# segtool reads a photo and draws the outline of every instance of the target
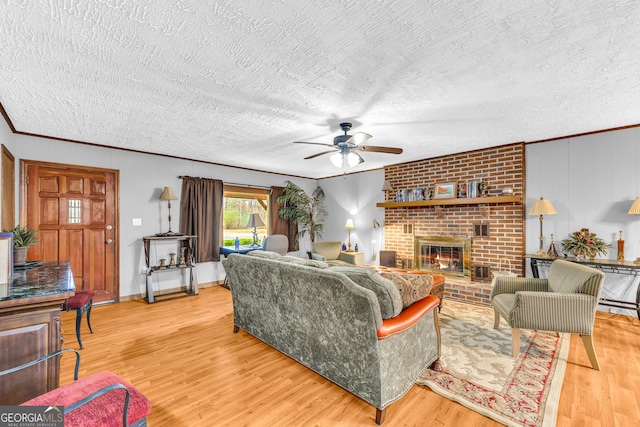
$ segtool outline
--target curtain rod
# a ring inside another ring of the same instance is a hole
[[[224,184],[230,185],[241,186],[250,188],[271,189],[271,187],[267,186],[261,186],[249,184],[234,183],[230,182],[225,182],[223,181]],[[188,178],[195,178],[197,177],[185,176],[178,176],[179,179]]]

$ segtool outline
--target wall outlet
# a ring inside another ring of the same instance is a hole
[[[133,218],[132,221],[132,225],[135,226],[141,226],[142,224],[142,219],[140,218]]]

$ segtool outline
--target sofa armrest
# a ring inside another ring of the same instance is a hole
[[[418,301],[413,304],[401,312],[398,316],[383,320],[382,325],[377,330],[377,335],[378,339],[386,338],[396,333],[404,331],[416,323],[426,314],[433,309],[438,307],[440,300],[437,296],[430,295]]]
[[[322,261],[326,261],[326,257],[322,255],[315,253],[311,253],[311,258],[314,260]]]

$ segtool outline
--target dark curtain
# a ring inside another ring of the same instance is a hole
[[[222,219],[224,198],[223,193],[223,182],[219,180],[201,178],[183,177],[181,197],[180,227],[181,233],[196,236],[195,243],[196,250],[194,255],[196,263],[212,261],[220,261],[220,249],[223,238],[223,223]]]
[[[271,191],[269,199],[269,222],[268,226],[271,234],[282,234],[287,236],[289,241],[289,251],[296,251],[299,249],[295,239],[298,229],[297,225],[290,220],[281,218],[279,214],[279,208],[283,206],[283,205],[277,202],[278,197],[284,195],[284,187],[271,187]]]

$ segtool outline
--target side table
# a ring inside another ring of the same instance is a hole
[[[145,254],[146,271],[146,299],[149,304],[153,303],[186,296],[198,295],[198,285],[195,271],[196,267],[193,256],[194,249],[193,242],[197,236],[176,234],[168,236],[149,236],[143,237],[143,242]],[[154,273],[163,273],[169,271],[181,271],[183,275],[188,274],[188,281],[186,286],[181,286],[181,290],[162,294],[154,294],[152,279]],[[172,255],[180,256],[184,253],[184,262],[178,259],[174,259],[174,264],[156,266],[151,264],[150,253],[152,243],[157,244],[163,242],[173,242],[177,243],[177,252]],[[163,296],[168,297],[163,299],[157,299]]]

